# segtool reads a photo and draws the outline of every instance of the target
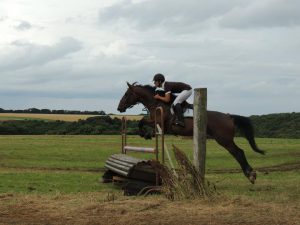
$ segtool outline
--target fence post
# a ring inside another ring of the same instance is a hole
[[[199,170],[201,177],[202,181],[204,181],[205,175],[205,169],[206,147],[206,140],[207,118],[207,88],[198,88],[194,89],[194,101],[193,128],[193,132],[194,154],[194,164],[197,170]]]

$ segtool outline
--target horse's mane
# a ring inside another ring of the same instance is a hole
[[[135,82],[131,85],[135,86],[140,87],[145,89],[153,94],[155,93],[155,89],[157,89],[153,86],[149,85],[141,85],[136,82]]]
[[[155,86],[147,85],[142,85],[137,83],[139,82],[134,82],[132,85],[132,86],[137,87],[139,87],[143,89],[144,91],[145,89],[145,94],[147,91],[147,94],[151,95],[153,99],[153,95],[154,96],[156,91],[156,87]],[[173,93],[171,96],[171,104],[175,99],[176,97]],[[165,104],[169,104],[167,103],[162,103]]]

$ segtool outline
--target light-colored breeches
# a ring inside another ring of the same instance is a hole
[[[174,101],[173,105],[175,106],[176,104],[180,103],[180,104],[189,98],[192,94],[192,89],[190,90],[185,90],[180,93],[179,94]]]

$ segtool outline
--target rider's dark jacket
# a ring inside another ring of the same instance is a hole
[[[162,87],[165,91],[165,93],[180,93],[185,90],[191,90],[192,88],[191,86],[185,83],[181,82],[167,82],[167,81],[162,84]]]

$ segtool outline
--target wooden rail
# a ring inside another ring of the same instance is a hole
[[[161,147],[162,162],[164,163],[165,162],[164,151],[164,115],[163,108],[161,107],[157,107],[155,111],[155,125],[154,130],[155,128],[155,147],[149,147],[131,146],[127,145],[127,121],[126,117],[122,117],[121,137],[122,139],[121,153],[124,154],[128,154],[126,153],[130,151],[137,152],[150,153],[154,153],[156,156],[156,160],[159,160],[159,137],[161,137],[161,144],[160,149]]]

